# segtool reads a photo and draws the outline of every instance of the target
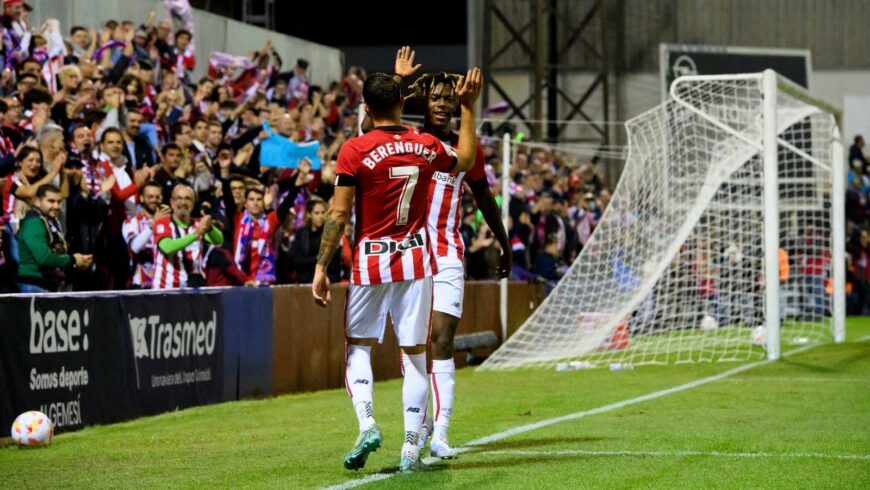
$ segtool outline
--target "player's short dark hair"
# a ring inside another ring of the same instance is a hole
[[[81,26],[77,25],[70,28],[70,35],[74,35],[78,32],[80,31],[84,31],[87,32],[87,29]]]
[[[181,36],[185,35],[189,38],[187,39],[192,39],[192,34],[189,30],[185,29],[181,28],[183,29],[180,29],[176,32],[175,37],[176,39]]]
[[[366,104],[374,113],[383,114],[395,109],[401,102],[401,90],[399,85],[393,77],[387,74],[379,72],[369,75],[366,79],[363,86],[363,96]]]
[[[160,154],[161,152],[161,156],[165,157],[167,154],[169,150],[177,150],[181,154],[182,150],[180,146],[175,143],[171,142],[170,143],[166,143],[161,149]]]
[[[302,58],[298,58],[300,59],[297,59],[297,64],[301,69],[306,70],[308,69],[309,63],[306,59]]]
[[[44,184],[39,187],[36,194],[37,198],[40,199],[44,198],[48,193],[52,193],[61,194],[61,190],[56,185],[50,184]]]

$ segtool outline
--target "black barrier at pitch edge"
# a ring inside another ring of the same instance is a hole
[[[224,365],[224,328],[222,295],[230,293],[184,291],[152,294],[115,294],[103,296],[24,295],[6,296],[0,302],[0,383],[4,396],[0,409],[0,427],[9,427],[20,412],[35,409],[45,412],[53,421],[57,430],[75,429],[95,423],[108,423],[222,400]]]

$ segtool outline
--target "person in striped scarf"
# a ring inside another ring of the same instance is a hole
[[[237,213],[235,218],[233,250],[235,263],[249,279],[259,285],[275,283],[276,277],[275,265],[276,261],[274,247],[276,231],[289,213],[298,192],[297,186],[289,197],[284,199],[278,209],[266,213],[266,193],[261,187],[249,187],[245,192],[244,211]]]

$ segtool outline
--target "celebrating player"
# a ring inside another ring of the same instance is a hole
[[[426,437],[431,435],[430,451],[432,456],[443,458],[453,458],[457,454],[447,443],[447,433],[454,400],[454,337],[462,312],[464,289],[463,241],[460,233],[463,182],[467,182],[486,221],[501,246],[501,259],[498,271],[499,278],[508,277],[512,266],[511,247],[494,198],[490,191],[485,173],[483,149],[477,143],[475,165],[467,172],[435,172],[429,194],[430,209],[428,219],[428,229],[433,241],[433,250],[437,263],[437,273],[434,277],[433,329],[431,381],[432,391],[432,418],[426,418],[420,440],[421,449],[425,444]],[[458,103],[457,84],[463,77],[442,72],[422,75],[411,87],[413,97],[422,102],[425,106],[423,132],[431,134],[452,147],[458,144],[459,135],[450,129],[450,122]],[[401,50],[396,61],[396,74],[404,78],[416,71],[416,67],[408,63]]]
[[[335,195],[324,229],[312,290],[316,302],[324,307],[331,299],[326,271],[349,217],[351,204],[356,200],[356,233],[351,281],[348,291],[345,319],[347,360],[346,385],[359,421],[360,433],[354,446],[343,460],[347,469],[362,469],[369,454],[380,447],[382,439],[373,416],[373,381],[370,354],[374,342],[383,340],[386,316],[389,311],[403,355],[404,380],[403,395],[405,437],[401,453],[400,471],[411,471],[420,468],[418,441],[428,396],[425,349],[428,341],[433,289],[431,276],[437,269],[427,227],[427,199],[434,172],[469,171],[474,164],[476,147],[473,106],[480,93],[482,74],[475,67],[458,85],[456,94],[462,109],[462,124],[455,158],[451,149],[429,134],[421,134],[399,123],[403,104],[399,84],[390,76],[380,73],[367,77],[363,89],[365,108],[375,126],[373,130],[344,144],[338,157]]]

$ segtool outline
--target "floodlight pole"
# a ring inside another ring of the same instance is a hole
[[[778,180],[777,88],[777,73],[768,69],[763,72],[762,83],[763,109],[763,210],[764,266],[766,337],[767,359],[776,360],[780,358],[780,315],[779,276],[779,212],[778,199],[779,195]]]

